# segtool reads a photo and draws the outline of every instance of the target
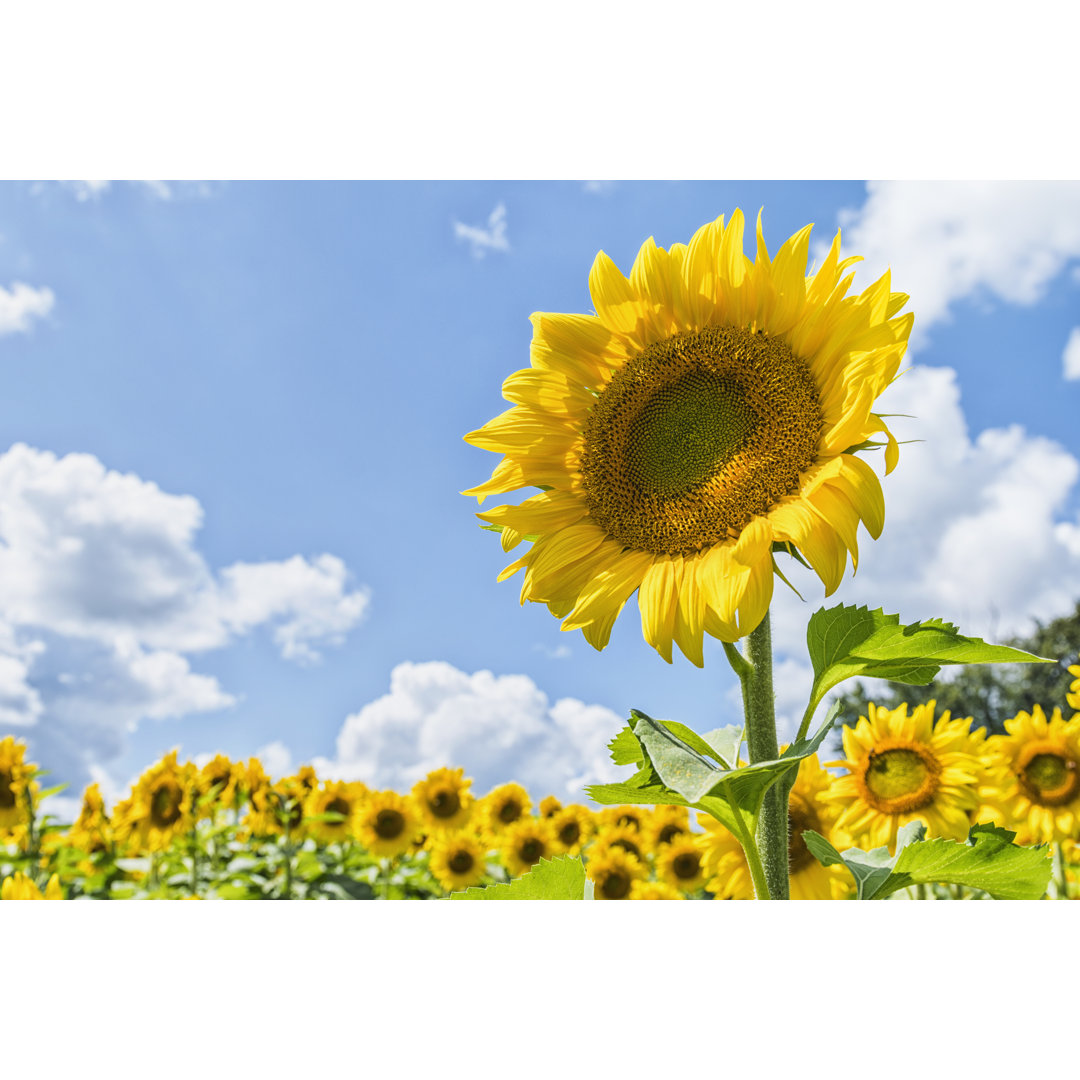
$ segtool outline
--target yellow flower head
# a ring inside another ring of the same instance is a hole
[[[563,807],[561,801],[556,797],[552,795],[548,795],[542,799],[539,805],[539,814],[541,817],[548,818],[554,817]]]
[[[418,812],[412,799],[390,791],[370,792],[361,807],[357,819],[357,836],[361,844],[371,853],[380,857],[391,857],[405,853],[412,845],[421,828]]]
[[[838,865],[824,867],[807,848],[803,835],[807,829],[819,833],[841,850],[851,846],[846,837],[835,829],[840,808],[826,799],[834,779],[819,763],[815,753],[802,761],[789,797],[789,876],[790,896],[792,900],[814,900],[841,899],[854,889],[853,877],[845,867]]]
[[[722,218],[700,228],[687,245],[658,248],[651,238],[641,248],[628,279],[602,251],[593,266],[588,283],[596,316],[534,313],[531,366],[508,377],[502,391],[513,407],[465,437],[471,444],[503,455],[490,480],[466,492],[479,497],[537,486],[541,494],[478,515],[501,530],[504,551],[528,540],[532,547],[499,578],[525,570],[520,600],[545,603],[566,630],[580,629],[597,650],[607,645],[614,620],[636,590],[644,638],[670,663],[674,642],[695,665],[702,666],[704,633],[731,642],[753,631],[768,610],[773,586],[773,544],[793,544],[813,567],[831,595],[842,579],[849,554],[856,565],[859,522],[876,538],[883,525],[884,505],[879,480],[859,454],[884,433],[886,472],[896,465],[897,444],[872,406],[896,375],[912,327],[912,315],[897,316],[908,297],[891,291],[889,272],[860,295],[849,297],[851,258],[841,260],[839,232],[819,270],[806,275],[811,225],[803,228],[770,257],[758,218],[756,259],[744,256],[742,211],[736,210],[726,226]]]
[[[647,881],[635,880],[631,886],[629,898],[633,900],[680,900],[685,899],[684,895],[676,888],[664,881]]]
[[[1056,707],[1048,720],[1040,705],[1035,705],[1030,714],[1022,711],[1004,723],[1007,734],[991,736],[988,741],[996,789],[987,800],[1003,814],[1005,826],[1016,831],[1019,843],[1041,843],[1080,838],[1080,715],[1066,721]]]
[[[34,764],[24,762],[26,744],[9,736],[0,741],[0,842],[4,842],[16,828],[29,820],[29,812],[26,798],[28,787],[37,768]]]
[[[266,784],[252,790],[250,807],[244,819],[242,833],[259,837],[282,836],[288,834],[290,842],[301,842],[308,834],[308,828],[305,822],[305,805],[311,793],[311,789],[294,775],[272,784]],[[249,767],[248,773],[249,779],[252,773]]]
[[[698,820],[705,830],[701,840],[706,881],[706,889],[720,899],[753,899],[755,895],[751,873],[742,847],[738,840],[727,828],[710,816],[698,813]]]
[[[557,843],[551,821],[543,818],[526,817],[519,820],[506,828],[499,836],[499,849],[504,863],[511,878],[517,877],[531,868],[542,858],[550,858],[561,850]]]
[[[497,837],[510,825],[529,814],[531,807],[531,800],[526,790],[518,783],[507,783],[492,790],[480,802],[480,825],[491,838]]]
[[[304,805],[304,816],[308,819],[307,832],[322,844],[337,843],[352,840],[355,836],[356,824],[362,803],[368,791],[363,784],[354,782],[328,781],[315,790],[309,793]],[[323,815],[334,815],[333,819],[309,820]]]
[[[600,826],[595,835],[589,850],[590,857],[596,857],[617,848],[645,864],[650,849],[646,840],[642,835],[639,829],[626,825],[605,824]]]
[[[245,777],[246,771],[241,763],[233,763],[226,755],[217,755],[200,770],[197,779],[197,805],[200,818],[211,818],[220,809],[230,808],[235,804],[237,789]]]
[[[33,881],[19,871],[10,877],[5,878],[0,886],[0,900],[63,900],[64,896],[60,885],[58,875],[53,874],[47,884],[44,895]]]
[[[689,824],[689,813],[687,807],[672,805],[658,805],[643,819],[642,826],[643,836],[650,849],[656,849],[675,840],[691,835]]]
[[[431,841],[429,867],[433,875],[446,892],[459,891],[480,883],[486,875],[486,848],[478,838],[460,832],[438,835]]]
[[[188,832],[194,825],[194,804],[196,769],[191,763],[178,764],[177,751],[173,750],[143,773],[135,784],[130,797],[117,805],[114,810],[114,824],[119,839],[135,851],[146,852],[162,851],[170,846],[175,836]]]
[[[88,786],[84,793],[82,806],[78,817],[69,830],[67,836],[67,843],[71,846],[91,854],[106,850],[112,842],[112,828],[106,811],[98,783],[94,783]]]
[[[584,845],[588,843],[595,831],[596,826],[593,813],[586,807],[578,804],[570,804],[562,808],[549,819],[554,830],[557,849],[562,853],[575,855],[580,853]]]
[[[1080,713],[1080,665],[1073,665],[1068,668],[1069,673],[1074,676],[1066,700],[1073,710]]]
[[[648,870],[640,860],[620,849],[614,848],[600,853],[590,853],[586,861],[587,877],[594,882],[594,898],[598,900],[618,900],[629,899],[634,881],[645,881],[648,876]]]
[[[854,728],[843,726],[843,746],[847,760],[831,763],[848,769],[847,774],[833,780],[825,798],[840,811],[834,825],[850,836],[856,846],[867,849],[886,845],[893,853],[899,828],[914,820],[924,821],[929,836],[965,840],[980,805],[979,784],[985,779],[985,729],[970,730],[972,719],[951,719],[947,710],[934,722],[935,701],[915,706],[909,715],[907,703],[891,710],[868,704],[869,717],[861,717]]]
[[[601,826],[624,827],[636,832],[641,832],[643,823],[647,820],[650,812],[647,807],[634,805],[619,805],[605,807],[599,814]]]
[[[426,830],[435,834],[463,829],[469,821],[475,800],[469,790],[472,780],[464,778],[463,769],[440,768],[431,772],[422,780],[417,782],[412,789],[412,796]]]
[[[704,857],[704,846],[701,840],[688,834],[683,836],[678,836],[663,846],[656,854],[656,872],[659,879],[688,895],[695,894],[704,888],[708,875]]]

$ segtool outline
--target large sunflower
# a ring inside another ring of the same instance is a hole
[[[1006,826],[1017,831],[1020,843],[1043,843],[1080,838],[1080,715],[1066,721],[1056,707],[1048,719],[1040,705],[1034,705],[1031,714],[1023,711],[1005,722],[1006,735],[991,736],[987,743],[992,755],[994,784],[986,800],[1002,813]]]
[[[367,850],[378,857],[387,858],[403,854],[411,848],[420,830],[420,820],[413,798],[387,790],[371,792],[361,806],[357,820],[357,834],[360,841]]]
[[[482,842],[474,836],[459,832],[442,834],[432,841],[429,867],[434,877],[446,892],[458,891],[478,884],[486,875],[486,849]]]
[[[517,877],[529,870],[542,858],[550,858],[561,850],[556,839],[554,827],[549,819],[529,817],[519,820],[505,829],[499,838],[499,850],[506,868],[511,878]]]
[[[140,776],[133,788],[130,797],[115,806],[113,818],[118,838],[137,852],[154,852],[166,850],[176,836],[188,832],[195,823],[194,802],[197,770],[190,762],[177,763],[177,750],[172,750]]]
[[[823,798],[840,809],[834,826],[849,835],[857,847],[870,849],[886,845],[893,852],[900,827],[914,820],[925,822],[929,836],[965,840],[980,807],[979,786],[986,778],[986,729],[970,730],[972,719],[950,719],[948,709],[934,722],[935,701],[915,706],[909,715],[906,702],[891,710],[868,703],[868,717],[861,717],[854,729],[844,725],[842,737],[846,760],[830,763],[848,769],[847,774],[836,778]]]
[[[508,377],[502,393],[514,406],[465,438],[473,445],[505,455],[488,481],[466,492],[480,498],[533,486],[542,493],[478,515],[501,532],[504,551],[531,540],[531,549],[502,573],[500,580],[524,568],[521,601],[544,602],[567,630],[580,629],[595,648],[605,647],[618,612],[637,589],[644,638],[670,663],[673,642],[700,667],[704,633],[732,642],[754,630],[768,609],[772,593],[774,544],[794,545],[818,573],[830,595],[842,580],[849,552],[857,565],[856,531],[860,520],[875,538],[883,526],[884,505],[879,480],[857,453],[884,432],[886,472],[895,466],[898,446],[872,404],[897,373],[914,317],[896,315],[908,297],[891,291],[888,272],[862,294],[848,297],[851,258],[841,260],[839,232],[819,271],[806,276],[810,226],[801,229],[770,258],[758,217],[756,259],[743,253],[743,215],[737,209],[726,227],[723,218],[700,228],[688,244],[659,249],[651,238],[643,245],[627,279],[602,251],[595,260],[588,283],[596,315],[534,314],[531,366]]]
[[[304,805],[304,817],[310,819],[308,829],[309,834],[325,844],[352,840],[355,836],[356,823],[363,800],[368,792],[366,786],[359,782],[327,781],[308,795]],[[332,819],[328,817],[323,819],[324,815],[333,815]]]

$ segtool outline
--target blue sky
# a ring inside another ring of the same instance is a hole
[[[518,583],[494,580],[508,559],[459,492],[487,477],[498,458],[463,443],[462,436],[505,408],[500,382],[528,362],[531,311],[591,311],[586,277],[598,249],[626,270],[648,235],[665,247],[739,205],[751,219],[762,205],[770,249],[810,220],[821,244],[843,223],[846,252],[868,256],[863,288],[888,264],[917,317],[908,373],[888,392],[899,438],[925,440],[903,448],[899,470],[885,481],[886,532],[830,602],[869,602],[910,617],[951,616],[971,633],[1010,632],[1071,609],[1080,594],[1080,438],[1076,424],[1080,376],[1080,185],[633,182],[0,184],[0,731],[29,739],[35,758],[76,789],[93,777],[117,792],[163,752],[256,754],[283,770],[314,758],[322,771],[401,789],[433,764],[465,765],[481,791],[510,778],[569,796],[610,769],[603,748],[630,706],[705,729],[736,718],[736,682],[714,642],[700,671],[678,657],[670,667],[642,642],[634,604],[625,609],[603,654],[537,606],[518,607]],[[820,583],[795,575],[807,602],[777,595],[778,711],[789,719],[809,683],[802,644],[806,618],[823,601]]]

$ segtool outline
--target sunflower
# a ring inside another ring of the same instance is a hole
[[[634,880],[631,885],[629,899],[634,900],[681,900],[685,898],[679,890],[663,881],[648,881]]]
[[[640,832],[650,812],[646,806],[625,805],[609,806],[600,812],[600,821],[602,825],[628,828],[635,832]]]
[[[802,761],[795,782],[789,795],[789,869],[790,897],[794,900],[823,900],[844,898],[853,888],[853,879],[844,866],[824,867],[810,852],[803,838],[804,831],[809,829],[820,834],[841,849],[851,845],[834,827],[840,809],[825,799],[834,778],[820,765],[817,755],[813,754]]]
[[[478,838],[462,833],[452,833],[439,836],[431,841],[429,869],[446,893],[466,889],[481,882],[486,874],[486,848]]]
[[[497,837],[510,825],[529,814],[531,807],[531,800],[526,790],[518,783],[507,783],[492,790],[480,801],[481,819],[481,826],[491,839]]]
[[[754,900],[755,893],[750,870],[742,847],[738,840],[726,827],[708,815],[698,814],[698,820],[705,830],[701,840],[704,867],[707,879],[704,887],[719,899]]]
[[[629,899],[632,886],[635,881],[644,881],[648,876],[648,871],[640,860],[618,848],[608,850],[600,854],[590,854],[586,863],[587,877],[594,882],[594,898],[598,900],[616,900]]]
[[[656,867],[657,877],[671,886],[688,895],[696,894],[704,887],[708,876],[704,860],[702,842],[697,838],[687,835],[676,838],[665,844],[656,856]]]
[[[360,841],[369,852],[380,857],[392,857],[408,851],[420,829],[419,814],[411,797],[402,796],[392,791],[370,792],[360,809],[357,819],[357,835]]]
[[[588,843],[595,830],[594,814],[586,807],[578,804],[569,804],[561,809],[549,819],[554,829],[557,848],[563,853],[575,855],[580,853],[584,845]]]
[[[891,710],[868,704],[868,717],[861,717],[854,729],[844,725],[842,738],[846,760],[830,763],[848,769],[848,773],[833,780],[825,799],[840,810],[834,825],[851,837],[856,846],[871,849],[885,845],[894,852],[899,827],[917,819],[925,823],[929,836],[965,840],[980,806],[979,785],[986,777],[985,729],[970,730],[972,719],[951,719],[947,710],[934,722],[935,701],[915,706],[909,716],[906,702]]]
[[[44,894],[31,879],[19,871],[12,876],[5,878],[0,886],[0,900],[63,900],[64,896],[60,885],[58,875],[53,874],[47,884]]]
[[[301,842],[307,837],[308,827],[305,823],[305,805],[311,790],[295,776],[284,778],[273,784],[267,783],[252,789],[250,808],[243,822],[242,835],[252,835],[262,837],[288,835],[290,842]],[[252,772],[249,766],[247,778],[252,779]]]
[[[628,825],[616,825],[608,824],[600,826],[595,835],[590,850],[590,855],[599,855],[614,849],[620,849],[643,863],[647,862],[648,845],[638,830]]]
[[[528,870],[542,858],[549,858],[558,851],[558,846],[551,822],[543,818],[526,817],[519,820],[505,829],[499,837],[499,849],[505,866],[511,878],[517,877]]]
[[[79,816],[67,832],[67,844],[91,855],[107,850],[112,842],[112,830],[98,783],[93,783],[86,788]]]
[[[190,763],[178,764],[177,751],[172,750],[140,776],[129,797],[114,808],[114,822],[119,840],[139,852],[155,852],[167,849],[175,837],[189,831],[195,824],[194,803],[196,768]]]
[[[553,795],[549,795],[542,799],[539,805],[539,814],[541,817],[548,818],[555,816],[564,806],[559,799]]]
[[[196,779],[197,803],[200,818],[212,818],[220,808],[232,806],[236,800],[238,787],[244,778],[246,770],[241,764],[232,762],[227,756],[219,754],[202,767]]]
[[[996,783],[987,800],[1004,815],[1006,827],[1017,829],[1019,843],[1043,843],[1080,838],[1080,715],[1066,721],[1057,707],[1048,720],[1040,705],[1034,705],[1031,714],[1022,711],[1004,723],[1007,734],[991,736],[987,744],[993,756],[992,774]]]
[[[327,781],[316,790],[309,793],[304,804],[304,817],[309,819],[332,814],[340,817],[334,820],[311,820],[308,824],[308,833],[323,844],[343,842],[354,839],[356,821],[362,802],[368,791],[363,784],[338,781]]]
[[[1071,684],[1066,699],[1071,708],[1080,714],[1080,665],[1073,665],[1068,668],[1069,673],[1075,676]]]
[[[700,228],[688,244],[659,249],[651,238],[642,247],[627,279],[602,251],[593,264],[588,283],[596,315],[534,314],[531,366],[512,375],[502,385],[511,408],[464,438],[472,445],[504,455],[490,479],[464,493],[483,497],[538,486],[542,493],[477,515],[502,533],[503,550],[531,541],[528,552],[502,572],[500,580],[525,569],[520,601],[544,602],[566,630],[581,629],[594,648],[603,649],[619,612],[636,589],[644,638],[670,663],[673,641],[694,664],[702,666],[703,633],[731,642],[753,631],[768,610],[773,586],[773,545],[797,547],[832,594],[841,582],[849,553],[857,566],[856,530],[860,520],[874,538],[883,526],[884,502],[878,478],[856,452],[880,444],[871,437],[884,433],[886,473],[896,465],[898,445],[872,404],[897,374],[914,318],[897,315],[908,296],[891,292],[888,272],[862,294],[849,297],[851,258],[841,260],[839,232],[819,271],[805,275],[811,226],[801,229],[770,258],[758,216],[756,260],[743,255],[743,214],[737,209],[726,227],[723,218]]]
[[[425,778],[414,785],[411,793],[426,830],[433,834],[462,829],[469,821],[475,800],[469,791],[472,781],[463,777],[463,769],[440,768],[429,773]]]
[[[689,814],[687,807],[672,805],[658,805],[643,819],[642,830],[644,838],[649,847],[656,850],[659,846],[671,843],[675,839],[690,835]]]
[[[29,783],[31,794],[34,790],[32,778],[38,769],[33,763],[24,763],[26,745],[9,736],[0,741],[0,842],[4,841],[20,826],[30,820],[26,796]]]

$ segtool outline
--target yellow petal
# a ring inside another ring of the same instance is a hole
[[[703,667],[703,640],[705,616],[705,605],[704,596],[697,578],[697,565],[700,560],[695,555],[687,559],[677,559],[673,561],[678,591],[678,600],[673,632],[674,639],[685,656],[697,667]]]
[[[666,662],[672,663],[672,647],[675,619],[678,600],[676,579],[672,559],[665,557],[658,557],[645,573],[639,589],[639,603],[643,635],[646,641],[655,648]]]
[[[602,251],[597,254],[589,276],[589,288],[595,310],[605,326],[617,333],[630,336],[636,334],[639,318],[637,300],[634,289],[609,257]]]
[[[648,552],[626,551],[621,554],[612,566],[601,571],[583,591],[562,625],[563,630],[581,629],[589,643],[599,651],[606,646],[614,623],[628,599],[640,585],[646,571],[655,557]]]

